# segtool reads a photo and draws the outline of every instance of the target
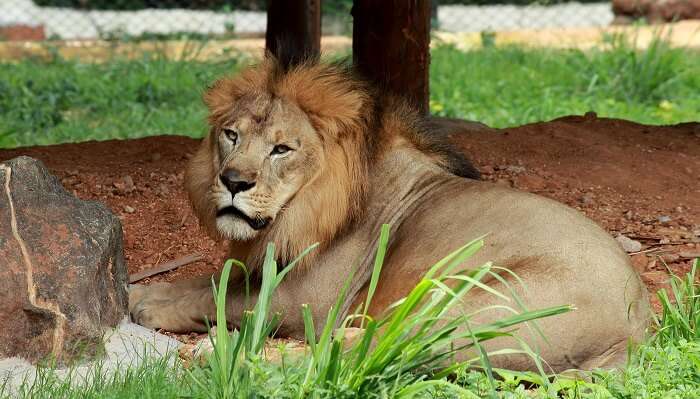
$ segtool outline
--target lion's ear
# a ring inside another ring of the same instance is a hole
[[[237,91],[233,79],[225,78],[216,81],[203,93],[203,101],[211,113],[213,113],[220,109],[230,105],[233,101],[237,100]]]
[[[335,97],[329,96],[322,100],[313,98],[299,99],[300,105],[309,117],[312,123],[317,130],[336,138],[340,136],[345,132],[358,130],[362,123],[362,109],[365,102],[364,93],[356,92],[358,93],[346,93],[341,96]]]
[[[363,124],[363,112],[369,101],[369,96],[366,89],[358,82],[350,78],[346,72],[337,67],[319,64],[312,66],[300,66],[288,72],[278,87],[278,94],[293,100],[309,117],[315,128],[321,132],[332,136],[336,138],[344,132],[357,130]]]
[[[234,77],[230,78],[223,78],[216,81],[207,89],[203,95],[203,101],[209,110],[210,119],[229,111],[235,102],[245,95],[265,92],[269,84],[270,75],[275,73],[276,68],[275,61],[267,58],[263,62],[256,66],[248,67],[244,69]]]

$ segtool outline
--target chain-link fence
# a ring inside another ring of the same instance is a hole
[[[170,38],[184,35],[210,37],[242,37],[263,35],[266,28],[265,0],[0,0],[0,36],[5,40],[41,40],[46,39],[69,40],[83,39]],[[450,32],[466,32],[497,31],[540,28],[599,27],[610,25],[614,18],[611,2],[594,1],[572,2],[553,0],[535,2],[526,0],[443,0],[434,2],[434,28]],[[322,5],[324,25],[323,30],[325,35],[349,34],[351,29],[350,9],[353,0],[325,0]]]

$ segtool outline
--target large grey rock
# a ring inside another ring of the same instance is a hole
[[[127,313],[127,274],[123,258],[121,221],[99,202],[79,200],[65,191],[56,177],[52,176],[40,161],[27,157],[19,157],[0,164],[0,326],[0,357],[21,357],[33,362],[50,357],[64,363],[82,356],[91,357],[103,349],[103,336],[106,327],[115,327]]]

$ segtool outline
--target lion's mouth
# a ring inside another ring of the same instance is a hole
[[[255,217],[250,217],[243,212],[239,209],[234,206],[229,206],[219,210],[216,215],[218,219],[218,217],[226,216],[226,215],[239,218],[243,220],[253,229],[257,231],[262,229],[266,227],[270,222],[272,218],[266,217],[267,218]]]

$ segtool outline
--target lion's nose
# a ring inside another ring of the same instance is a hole
[[[243,179],[237,171],[233,169],[226,169],[221,173],[220,178],[225,187],[230,191],[232,195],[251,189],[255,186],[255,182]]]

